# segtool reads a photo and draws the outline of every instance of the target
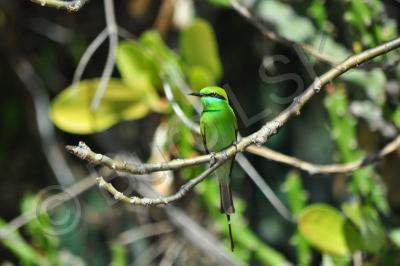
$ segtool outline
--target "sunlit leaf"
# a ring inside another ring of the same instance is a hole
[[[400,107],[399,107],[393,112],[392,117],[392,119],[395,124],[398,127],[396,128],[400,128]]]
[[[143,92],[150,89],[153,89],[153,84],[158,83],[159,85],[159,78],[157,74],[157,70],[155,65],[146,53],[143,47],[140,47],[136,42],[132,41],[125,41],[120,43],[117,50],[117,54],[116,63],[119,71],[121,75],[123,81],[129,86]]]
[[[50,114],[52,120],[57,127],[67,132],[78,134],[89,134],[102,131],[110,127],[123,120],[133,120],[143,118],[149,111],[149,107],[146,101],[143,100],[143,94],[138,90],[133,90],[119,80],[115,79],[111,79],[108,85],[100,105],[95,111],[90,110],[90,105],[99,83],[99,79],[80,81],[75,87],[69,87],[61,92],[53,101],[51,105]]]
[[[399,249],[400,247],[400,228],[398,229],[392,230],[389,234],[390,239],[394,242]]]
[[[180,46],[182,55],[185,62],[190,66],[201,66],[209,70],[213,74],[213,78],[217,80],[221,77],[222,73],[222,68],[218,53],[218,48],[214,32],[210,24],[204,20],[198,19],[193,22],[193,24],[182,31],[180,37]]]
[[[289,206],[293,214],[293,215],[297,216],[305,206],[307,197],[306,193],[303,188],[302,182],[297,172],[290,172],[282,187],[283,191],[286,192],[289,204]]]
[[[116,63],[124,83],[137,93],[143,94],[143,99],[147,102],[152,110],[159,112],[165,112],[167,108],[167,105],[165,101],[161,101],[156,91],[156,87],[160,87],[161,85],[158,66],[160,62],[156,60],[152,56],[148,49],[144,46],[132,41],[125,41],[120,43],[118,47]]]
[[[201,67],[203,66],[195,65],[197,66],[190,67],[187,73],[189,79],[190,85],[193,90],[200,90],[201,88],[215,84],[216,80],[215,81],[212,74],[207,68]]]
[[[126,249],[123,245],[115,243],[111,244],[111,251],[112,259],[111,266],[123,266],[128,264],[127,261],[127,253]]]
[[[376,210],[368,206],[365,206],[361,208],[362,218],[361,234],[364,241],[364,248],[368,251],[372,252],[377,253],[383,250],[385,246],[386,242],[386,234],[381,222],[378,214]]]
[[[209,2],[218,6],[223,6],[227,7],[230,6],[231,0],[208,0]]]
[[[348,255],[352,253],[352,251],[362,248],[361,238],[356,228],[341,215],[341,213],[331,206],[323,204],[314,204],[305,208],[299,217],[298,225],[301,233],[305,238],[308,241],[314,246],[324,252],[336,255]]]
[[[35,251],[35,249],[28,243],[25,240],[20,234],[18,230],[4,231],[8,232],[7,237],[1,238],[0,240],[3,245],[16,255],[22,264],[23,265],[41,265],[45,266],[47,265],[51,265],[50,261],[49,261],[44,257]],[[4,230],[8,224],[4,220],[0,219],[0,230]]]

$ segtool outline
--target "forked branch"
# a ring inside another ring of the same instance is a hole
[[[71,1],[55,0],[30,0],[33,2],[41,5],[42,6],[47,6],[65,9],[69,11],[78,11],[89,1],[87,0],[75,0]]]
[[[271,136],[275,135],[282,126],[292,117],[299,114],[302,108],[314,95],[320,91],[322,87],[347,71],[375,57],[382,55],[400,47],[400,38],[398,38],[356,55],[352,56],[314,80],[314,81],[300,96],[296,97],[288,107],[272,120],[267,123],[257,131],[250,135],[243,138],[237,143],[220,152],[210,155],[205,155],[187,159],[177,159],[167,162],[152,164],[145,164],[135,165],[124,162],[114,160],[104,155],[93,153],[84,143],[80,143],[80,146],[67,146],[67,150],[80,158],[90,162],[104,165],[116,170],[124,171],[137,174],[143,174],[157,171],[172,170],[176,170],[188,166],[200,164],[217,160],[216,164],[209,168],[199,176],[190,181],[186,184],[175,194],[171,196],[163,198],[151,200],[152,205],[165,204],[179,199],[197,184],[213,172],[222,163],[236,154],[244,151],[250,146],[254,144],[259,146],[265,143]],[[144,202],[139,200],[135,200],[117,193],[106,182],[102,183],[107,190],[122,200],[135,204],[149,205],[149,198]]]

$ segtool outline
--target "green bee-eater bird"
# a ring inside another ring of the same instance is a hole
[[[191,93],[191,95],[201,97],[201,101],[203,108],[200,121],[200,126],[204,147],[207,153],[214,152],[218,152],[228,147],[237,141],[237,122],[235,114],[229,104],[227,94],[223,88],[213,86],[201,89],[200,92]],[[230,184],[230,175],[233,163],[233,158],[229,158],[225,163],[215,170],[215,174],[218,178],[220,191],[220,209],[221,213],[225,213],[227,217],[231,246],[231,250],[234,251],[234,245],[232,235],[230,219],[230,215],[235,212]]]

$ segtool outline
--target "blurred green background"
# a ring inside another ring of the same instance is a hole
[[[236,247],[234,254],[230,252],[225,217],[219,213],[218,183],[211,176],[179,201],[163,208],[132,206],[118,202],[95,185],[95,177],[100,175],[110,179],[115,186],[128,195],[147,195],[153,191],[166,195],[174,192],[186,181],[202,172],[204,166],[189,167],[181,170],[138,177],[87,164],[67,153],[63,146],[84,141],[95,151],[131,162],[157,162],[203,154],[200,138],[183,124],[173,111],[163,89],[163,82],[170,84],[174,98],[187,116],[197,122],[196,101],[190,102],[185,94],[210,85],[219,85],[227,89],[238,116],[239,130],[242,136],[251,134],[284,109],[318,76],[349,56],[398,37],[400,22],[400,3],[396,1],[333,0],[291,1],[266,0],[235,2],[224,0],[195,1],[185,0],[126,0],[114,2],[119,35],[115,50],[115,66],[97,108],[90,107],[100,85],[113,37],[105,29],[108,20],[103,2],[91,1],[76,13],[25,1],[0,1],[0,75],[2,90],[0,101],[0,217],[0,264],[5,265],[366,265],[400,265],[400,152],[398,148],[378,162],[348,174],[328,174],[308,173],[246,152],[246,157],[290,212],[291,220],[279,213],[237,163],[233,169],[232,180],[237,212],[233,217],[233,230]],[[398,136],[400,125],[400,52],[393,51],[350,71],[328,85],[305,106],[300,115],[288,122],[265,146],[315,164],[348,163],[375,153]],[[94,52],[84,69],[83,76],[76,75],[79,63],[88,58],[88,49]],[[325,56],[322,60],[303,50],[301,44],[307,45]],[[278,41],[265,37],[266,30],[279,36]],[[251,13],[250,20],[238,11],[245,9]],[[93,47],[93,40],[104,41],[99,47]],[[73,85],[74,74],[79,79]]]

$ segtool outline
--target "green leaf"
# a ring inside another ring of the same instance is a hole
[[[351,265],[349,257],[345,256],[334,256],[326,254],[323,254],[321,266],[349,266]]]
[[[52,265],[47,259],[36,252],[32,246],[28,243],[23,238],[17,230],[15,231],[11,229],[6,236],[0,240],[5,247],[15,254],[22,263],[22,265]],[[10,230],[7,228],[7,224],[4,220],[0,219],[0,230]]]
[[[386,241],[386,235],[381,223],[377,212],[373,208],[366,206],[360,206],[360,203],[355,202],[343,204],[342,208],[344,212],[357,227],[361,233],[361,236],[363,240],[363,244],[364,250],[371,252],[376,253],[380,251],[385,247]]]
[[[347,218],[348,218],[359,228],[361,228],[362,224],[362,215],[359,203],[355,202],[350,202],[352,203],[346,203],[342,204],[342,209]]]
[[[112,243],[111,246],[112,259],[111,266],[121,266],[128,265],[127,260],[127,253],[126,249],[123,245],[115,243]]]
[[[339,211],[329,205],[321,204],[313,204],[304,209],[299,218],[298,224],[300,232],[305,238],[309,242],[314,246],[324,252],[335,255],[349,255],[353,251],[361,248],[362,246],[359,233],[352,224],[346,221]]]
[[[301,179],[297,172],[290,172],[282,187],[283,191],[286,192],[290,208],[294,216],[298,216],[304,207],[305,207],[307,198],[306,192],[304,190]]]
[[[211,3],[215,5],[220,6],[229,7],[231,2],[231,0],[207,0]]]
[[[338,43],[331,37],[325,34],[321,34],[321,31],[317,29],[309,18],[298,15],[290,4],[283,3],[283,1],[269,0],[271,1],[259,1],[258,5],[255,9],[260,18],[272,25],[280,35],[292,41],[297,42],[308,43],[317,50],[331,57],[339,60],[344,59],[351,54],[344,46]],[[326,18],[323,1],[318,0],[314,0],[310,10],[320,27],[326,26]]]
[[[220,80],[222,73],[222,68],[218,53],[218,48],[215,35],[213,30],[210,24],[206,21],[201,19],[196,19],[192,24],[192,25],[183,30],[180,35],[180,46],[183,59],[186,64],[190,66],[200,66],[208,70],[213,76],[213,80]]]
[[[268,22],[274,25],[279,34],[292,41],[297,42],[304,42],[316,34],[316,30],[311,21],[307,18],[302,17],[296,14],[290,5],[285,4],[278,1],[262,1],[257,9],[259,16]]]
[[[52,102],[50,110],[50,116],[55,125],[64,131],[76,134],[89,134],[102,131],[112,126],[121,121],[128,120],[135,120],[144,117],[149,111],[149,107],[147,103],[143,98],[143,94],[138,90],[134,90],[130,88],[125,84],[119,80],[115,79],[111,79],[108,85],[100,105],[94,112],[90,110],[90,105],[99,83],[99,79],[80,81],[75,88],[71,86],[61,92]]]
[[[378,214],[376,210],[369,206],[365,206],[361,208],[362,217],[362,221],[361,232],[364,242],[364,246],[366,250],[377,254],[385,248],[386,242],[386,234],[384,229],[382,225]]]
[[[36,249],[40,249],[53,264],[58,264],[58,248],[59,240],[56,235],[49,214],[45,212],[38,212],[35,219],[27,223],[26,227],[27,231],[31,237],[31,243]],[[28,195],[24,197],[21,205],[21,209],[22,213],[28,213],[34,210],[40,210],[39,200],[38,196]]]
[[[400,128],[400,107],[399,107],[393,112],[392,117],[392,119],[397,128]]]
[[[381,69],[376,68],[370,71],[354,69],[342,76],[342,79],[346,80],[366,90],[366,92],[370,99],[379,104],[383,104],[385,99],[385,92],[384,87],[386,83],[386,77],[384,73]]]
[[[156,65],[151,59],[147,53],[146,55],[145,49],[133,41],[124,41],[119,44],[117,51],[116,63],[119,71],[121,75],[123,81],[129,86],[143,92],[153,89],[155,84],[161,84],[157,72]]]
[[[356,121],[349,112],[349,103],[346,94],[343,90],[336,90],[325,98],[325,106],[327,109],[332,126],[332,136],[338,148],[340,161],[349,162],[362,158],[365,154],[359,149],[357,149],[357,134]],[[349,188],[353,192],[361,195],[369,201],[374,203],[381,211],[388,212],[388,207],[385,195],[385,191],[381,185],[375,181],[374,174],[375,176],[372,166],[367,166],[353,172]]]
[[[393,243],[399,248],[400,248],[400,227],[399,229],[395,229],[390,232],[389,235],[390,238]]]
[[[312,257],[312,251],[310,246],[303,236],[300,234],[298,230],[293,234],[293,235],[290,240],[291,244],[295,247],[296,251],[298,265],[311,265]]]
[[[124,41],[119,44],[117,52],[116,64],[121,75],[123,82],[132,89],[143,95],[143,99],[148,103],[151,109],[157,112],[164,112],[167,110],[167,106],[166,102],[161,101],[156,91],[156,87],[161,87],[161,82],[159,74],[159,66],[160,62],[156,60],[145,46],[133,41]],[[149,42],[148,38],[144,37]]]
[[[216,81],[214,80],[213,75],[208,69],[198,65],[195,66],[191,67],[190,67],[187,73],[190,85],[193,90],[199,90],[204,87],[208,86],[211,84],[215,84]]]

